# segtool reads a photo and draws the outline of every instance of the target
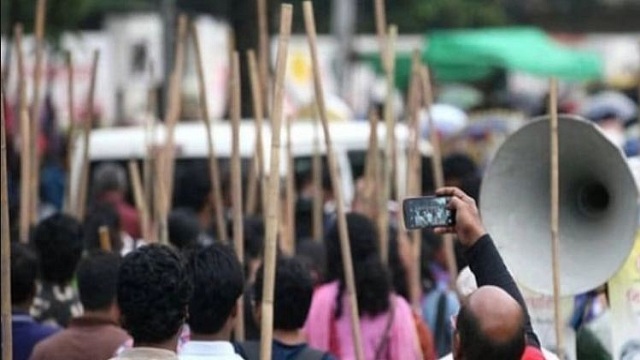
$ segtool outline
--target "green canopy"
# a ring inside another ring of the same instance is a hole
[[[436,79],[443,81],[472,81],[482,79],[499,69],[517,71],[545,77],[556,77],[567,80],[588,80],[602,78],[603,64],[600,57],[592,53],[570,49],[552,40],[542,30],[525,27],[515,27],[513,28],[492,28],[472,30],[457,30],[435,31],[427,35],[422,57],[430,66]],[[411,53],[398,53],[396,57],[396,85],[406,90],[411,69]],[[383,73],[379,55],[370,53],[364,55],[365,60],[369,61],[379,73]]]
[[[428,35],[428,43],[422,58],[429,63],[437,78],[443,80],[471,80],[484,77],[497,68],[513,70],[546,77],[554,76],[562,79],[573,80],[587,80],[601,78],[603,69],[602,60],[595,54],[569,49],[554,41],[538,28],[492,28],[490,29],[470,30],[437,31]]]

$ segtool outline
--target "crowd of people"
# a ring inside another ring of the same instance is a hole
[[[259,359],[264,278],[263,259],[265,224],[261,216],[245,216],[243,220],[244,255],[239,259],[233,246],[221,242],[217,235],[221,230],[231,237],[232,226],[216,230],[208,165],[203,161],[187,160],[177,165],[172,209],[167,219],[168,245],[145,239],[141,216],[133,205],[125,168],[119,163],[98,163],[91,171],[89,208],[82,221],[63,213],[65,176],[62,161],[43,157],[39,222],[30,231],[27,241],[18,242],[18,157],[16,152],[10,160],[10,196],[12,205],[11,287],[13,350],[15,360],[200,359]],[[457,152],[443,158],[444,179],[448,187],[437,190],[437,194],[453,198],[448,205],[456,214],[455,226],[421,231],[420,295],[417,304],[411,294],[412,245],[395,218],[390,224],[388,258],[383,260],[376,218],[384,206],[373,208],[365,178],[357,180],[356,193],[346,218],[353,265],[361,337],[359,345],[352,335],[351,313],[335,214],[325,205],[322,239],[312,239],[312,174],[296,175],[295,250],[291,255],[280,249],[276,265],[273,304],[272,358],[278,360],[309,360],[356,359],[356,347],[362,346],[365,360],[458,359],[544,359],[540,341],[534,332],[523,297],[480,218],[478,205],[481,177],[478,160]],[[604,134],[630,156],[638,154],[638,139],[626,139],[627,129],[637,125],[606,112],[596,119]],[[455,255],[459,269],[469,269],[475,279],[469,292],[453,288],[443,238],[445,231],[456,234]],[[596,291],[578,299],[579,306],[571,325],[577,330],[585,327],[595,298],[605,291]],[[334,201],[327,170],[321,185],[325,203]],[[428,165],[424,165],[422,192],[434,192]],[[223,179],[224,208],[231,209],[229,176]],[[99,228],[108,228],[108,247],[101,241]],[[235,336],[240,321],[246,338],[241,341]]]
[[[95,168],[91,204],[84,223],[59,211],[41,220],[33,229],[28,244],[12,243],[11,256],[14,359],[259,359],[260,349],[260,326],[264,278],[262,264],[265,230],[262,218],[250,215],[243,220],[245,256],[240,260],[231,246],[216,239],[208,200],[212,188],[197,165],[190,179],[192,186],[177,189],[180,200],[168,218],[169,244],[163,245],[140,239],[140,219],[134,208],[127,203],[127,179],[120,165],[108,163]],[[436,359],[450,354],[456,359],[541,359],[540,343],[533,332],[523,298],[481,222],[475,200],[480,179],[472,161],[461,154],[444,159],[448,184],[463,184],[469,195],[456,187],[441,189],[439,194],[453,197],[450,205],[456,212],[456,227],[423,231],[422,299],[419,306],[410,303],[410,246],[398,227],[391,225],[388,262],[382,261],[377,227],[361,192],[355,199],[347,219],[357,293],[362,347],[366,359]],[[272,359],[354,359],[356,345],[351,332],[350,311],[341,254],[340,237],[334,216],[327,214],[325,235],[321,242],[310,238],[310,229],[298,225],[295,257],[280,251],[276,265],[273,310]],[[461,300],[450,287],[441,235],[445,230],[458,234],[458,263],[469,265],[480,288]],[[309,224],[306,200],[298,199],[300,224]],[[98,228],[108,226],[110,243],[106,250],[99,240]],[[234,332],[238,322],[243,321],[246,340],[237,342]],[[239,318],[240,309],[244,309],[244,318]]]

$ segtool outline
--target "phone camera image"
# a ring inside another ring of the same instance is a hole
[[[406,199],[403,204],[405,219],[405,225],[407,229],[429,228],[454,225],[454,221],[455,217],[452,211],[447,208],[450,197],[423,197],[419,198]]]

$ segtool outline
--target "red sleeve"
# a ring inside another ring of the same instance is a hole
[[[522,357],[522,360],[544,360],[545,358],[541,350],[538,348],[534,346],[527,346],[524,353]]]

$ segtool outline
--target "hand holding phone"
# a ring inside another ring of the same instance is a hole
[[[478,239],[487,233],[482,222],[475,200],[458,188],[454,187],[446,187],[437,190],[436,195],[441,196],[450,197],[448,208],[452,209],[455,213],[455,224],[452,226],[445,226],[434,228],[435,234],[455,233],[460,243],[467,247],[473,246]]]

